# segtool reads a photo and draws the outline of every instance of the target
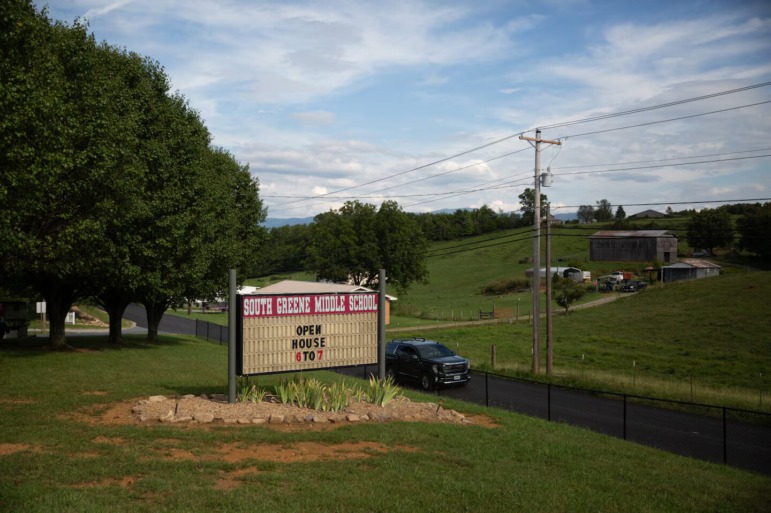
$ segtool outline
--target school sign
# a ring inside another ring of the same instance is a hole
[[[236,358],[237,374],[242,376],[348,366],[377,363],[378,303],[378,293],[285,294],[237,295]]]

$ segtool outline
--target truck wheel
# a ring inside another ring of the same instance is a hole
[[[423,373],[420,378],[420,382],[421,386],[422,389],[428,391],[433,389],[434,387],[434,383],[429,374]]]
[[[386,379],[390,378],[391,380],[395,382],[396,380],[395,372],[394,372],[393,368],[387,368],[385,372],[385,375]]]

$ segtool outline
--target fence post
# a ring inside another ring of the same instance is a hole
[[[627,396],[625,393],[623,396],[623,439],[627,441]]]
[[[726,407],[723,407],[722,410],[723,437],[723,463],[727,465],[727,428]]]
[[[491,368],[495,370],[496,362],[496,346],[497,345],[493,344],[491,350]]]
[[[489,407],[489,388],[488,377],[489,373],[485,370],[485,395],[486,401],[485,403],[486,407]]]
[[[547,420],[551,422],[551,383],[547,383]]]

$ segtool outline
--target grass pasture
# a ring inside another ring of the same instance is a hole
[[[447,400],[445,406],[469,413],[487,413],[500,424],[496,428],[403,422],[347,425],[336,429],[279,431],[267,427],[213,425],[207,428],[156,423],[152,425],[93,422],[98,413],[120,402],[150,396],[226,391],[226,350],[221,346],[183,337],[164,337],[154,346],[132,337],[116,348],[100,337],[67,338],[74,351],[52,352],[44,348],[45,341],[2,343],[0,352],[0,511],[48,512],[187,511],[356,512],[360,511],[611,512],[738,512],[769,511],[771,479],[739,470],[685,458],[571,427]],[[317,457],[289,458],[310,446],[318,448]],[[338,375],[321,371],[313,375],[327,381],[343,379]],[[271,386],[279,377],[262,377],[261,386]],[[410,391],[412,399],[424,397]]]

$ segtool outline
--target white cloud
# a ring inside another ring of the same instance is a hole
[[[335,117],[333,113],[326,111],[315,110],[317,111],[296,112],[290,115],[304,124],[317,125],[327,125],[335,123]]]

